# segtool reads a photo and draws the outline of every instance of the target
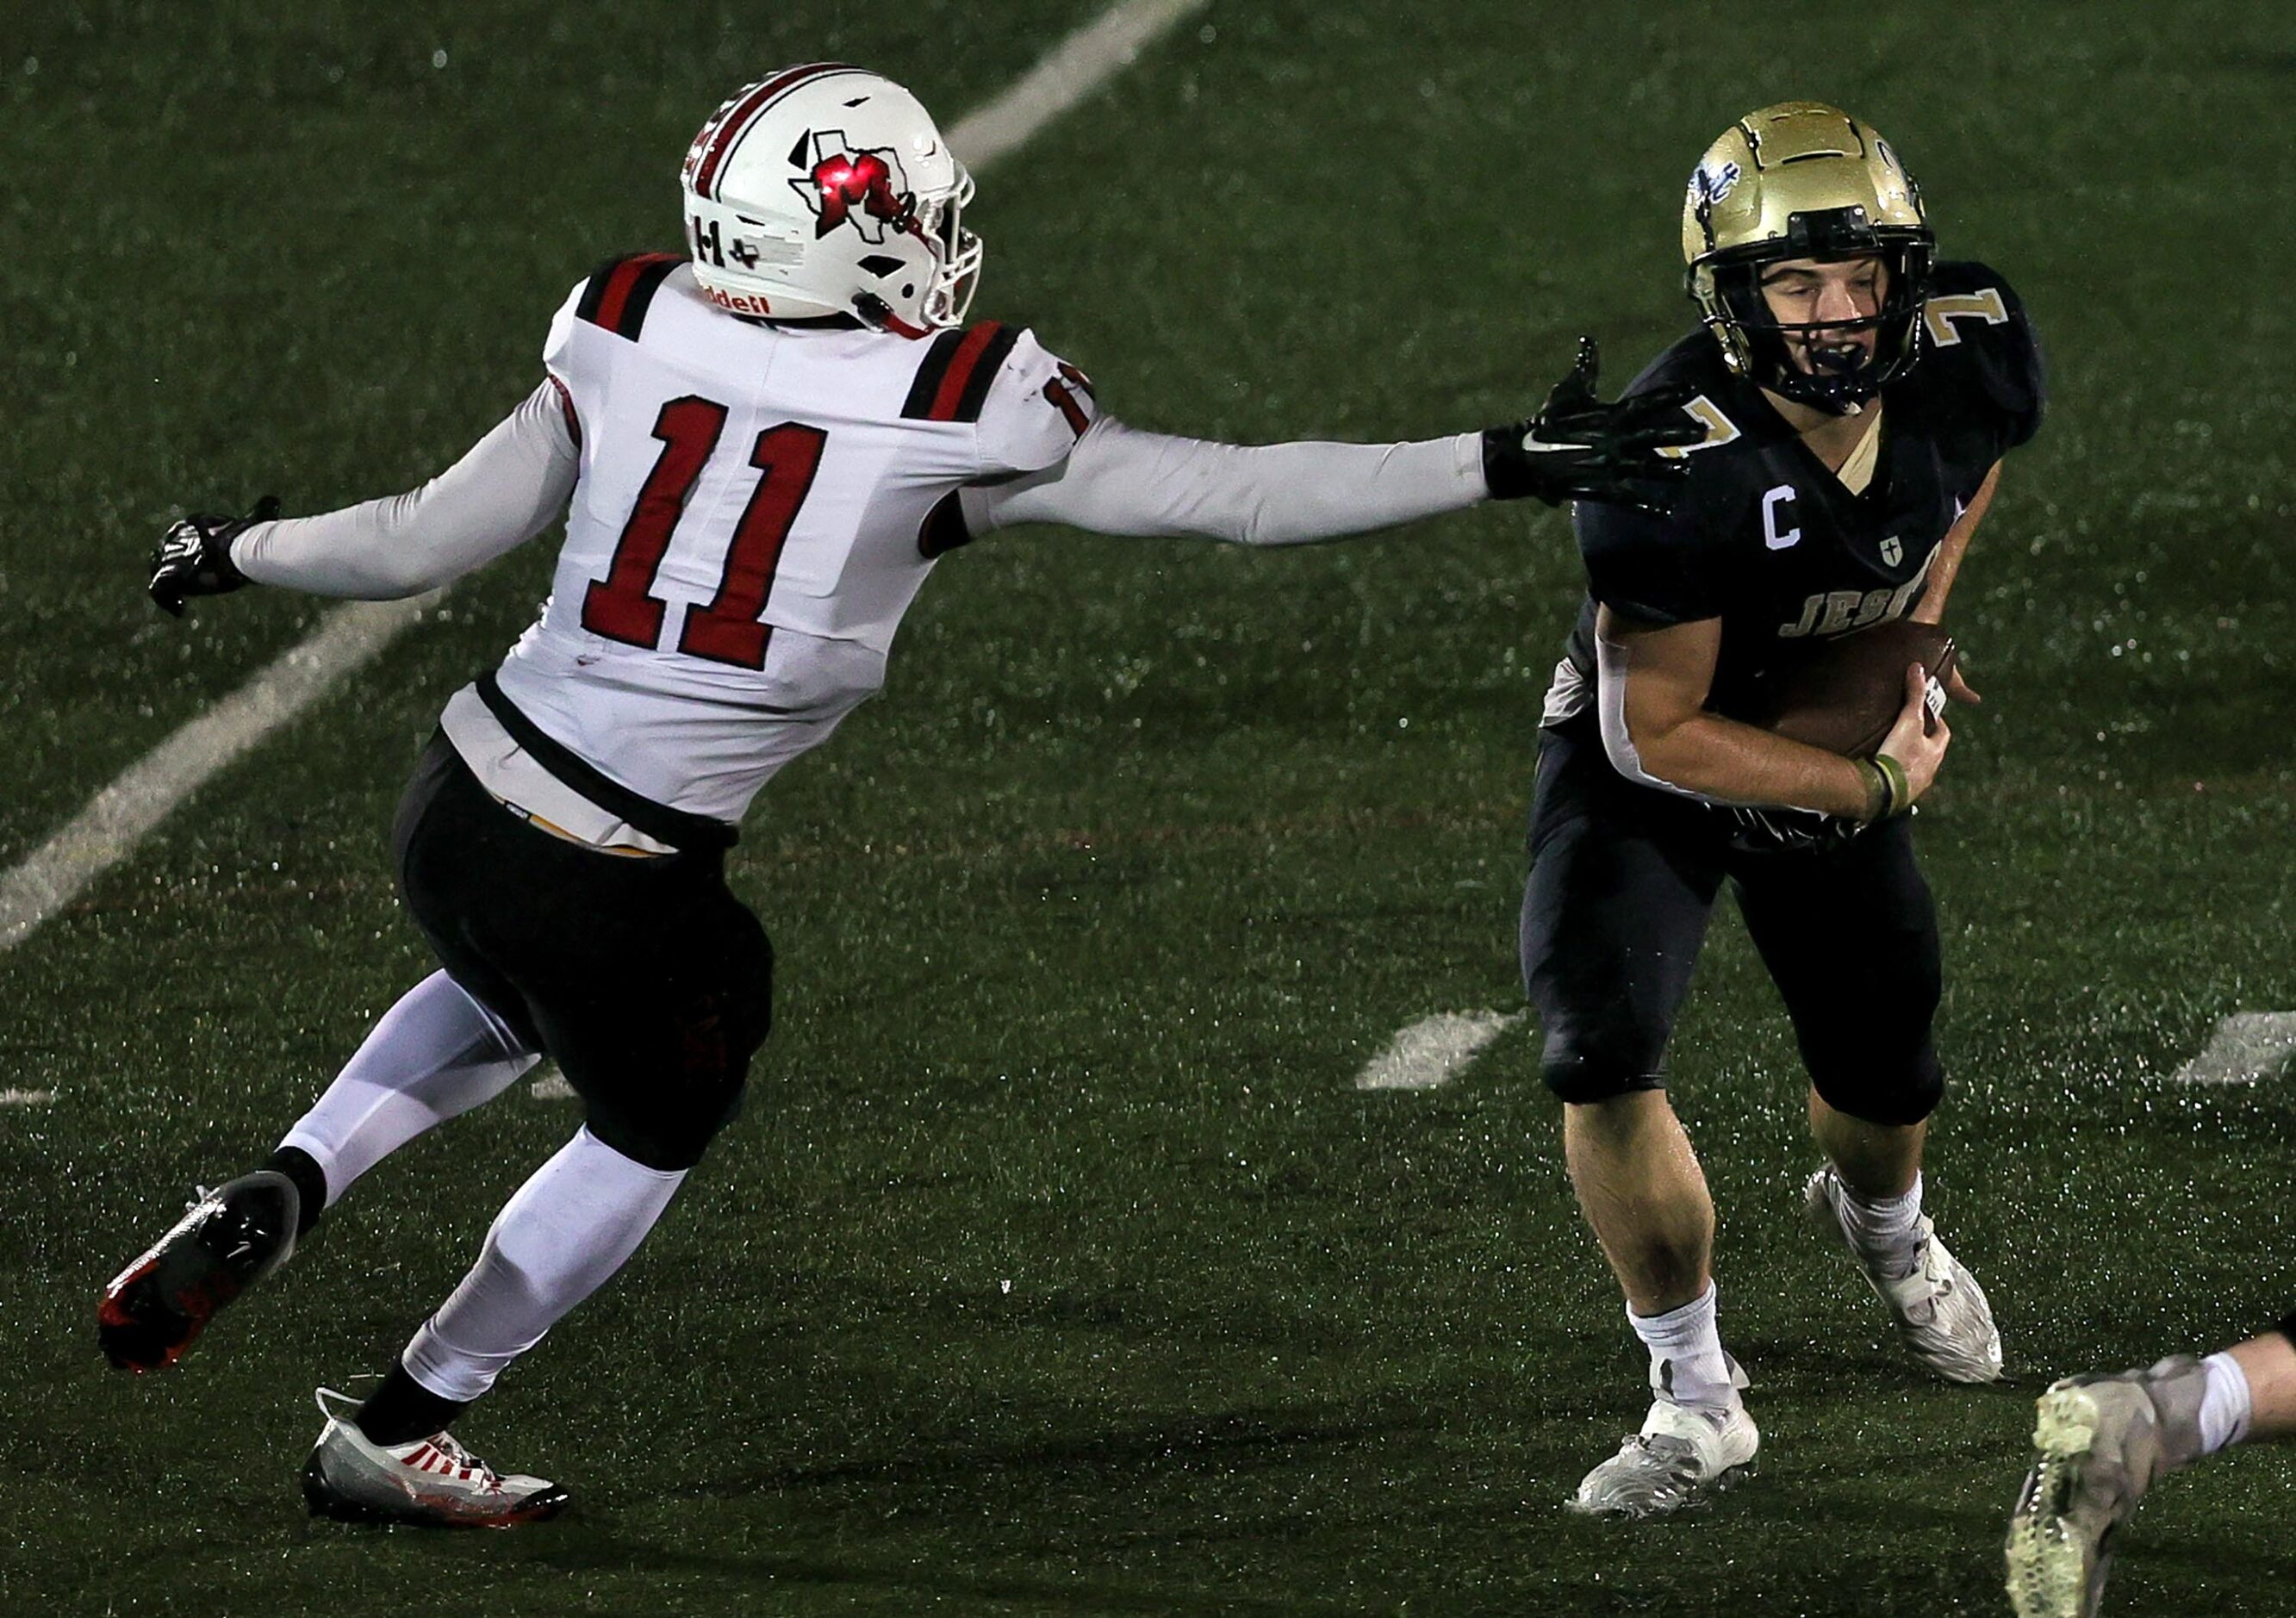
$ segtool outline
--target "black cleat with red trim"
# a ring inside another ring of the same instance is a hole
[[[283,1173],[263,1169],[236,1178],[214,1191],[203,1191],[176,1226],[105,1286],[98,1309],[98,1342],[113,1367],[140,1374],[174,1365],[218,1310],[285,1261],[294,1247],[300,1199],[296,1185]]]

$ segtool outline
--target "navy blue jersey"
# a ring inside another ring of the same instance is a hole
[[[1688,410],[1708,428],[1708,439],[1684,450],[1692,464],[1669,515],[1660,519],[1616,505],[1583,501],[1575,507],[1575,528],[1590,587],[1546,710],[1550,724],[1584,710],[1593,670],[1595,605],[1658,627],[1719,618],[1723,632],[1708,709],[1738,718],[1753,712],[1767,677],[1792,665],[1812,642],[1905,616],[1920,599],[1939,544],[1997,461],[2037,431],[2046,398],[2040,356],[2022,305],[2004,278],[1980,263],[1939,264],[1923,312],[1919,361],[1883,390],[1877,468],[1864,493],[1852,494],[1748,381],[1728,371],[1718,345],[1702,327],[1674,345],[1629,386],[1628,394],[1683,383],[1698,390]]]

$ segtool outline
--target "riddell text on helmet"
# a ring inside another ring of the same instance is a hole
[[[758,316],[767,316],[772,313],[767,299],[755,294],[728,292],[706,285],[700,288],[712,303],[732,313]]]

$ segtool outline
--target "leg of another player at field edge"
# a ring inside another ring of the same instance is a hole
[[[1579,1203],[1636,1315],[1648,1317],[1670,1311],[1702,1297],[1710,1282],[1715,1213],[1702,1167],[1663,1091],[1649,1088],[1600,1102],[1565,1105],[1564,1135],[1567,1165]]]
[[[536,1064],[539,1056],[441,969],[409,990],[384,1014],[327,1090],[288,1133],[280,1146],[306,1154],[324,1177],[327,1206],[380,1160],[425,1131],[496,1096]],[[321,1211],[310,1206],[302,1213],[306,1228]]]
[[[1813,1088],[1808,1098],[1812,1135],[1851,1195],[1869,1203],[1901,1197],[1911,1190],[1919,1173],[1928,1121],[1905,1126],[1876,1123],[1842,1113],[1824,1102]]]
[[[2284,1332],[2273,1331],[2225,1351],[2239,1367],[2249,1385],[2251,1403],[2250,1418],[2246,1436],[2248,1441],[2270,1441],[2296,1436],[2296,1346]]]

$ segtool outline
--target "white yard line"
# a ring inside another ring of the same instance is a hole
[[[57,1093],[54,1089],[32,1089],[9,1088],[0,1090],[0,1106],[44,1106],[51,1104],[55,1100]]]
[[[1210,0],[1120,0],[1095,20],[1066,38],[1034,69],[989,104],[967,116],[947,132],[950,146],[975,172],[991,165],[1023,144],[1054,118],[1074,107],[1134,62],[1145,47],[1208,4]]]
[[[2280,1069],[2296,1051],[2296,1012],[2237,1013],[2221,1019],[2205,1049],[2170,1075],[2173,1080],[2185,1083],[2226,1085],[2251,1082]]]
[[[1356,1078],[1356,1088],[1364,1090],[1423,1089],[1439,1087],[1470,1062],[1501,1034],[1521,1020],[1523,1014],[1485,1012],[1432,1014],[1403,1029]]]
[[[315,704],[334,686],[380,655],[437,600],[437,593],[398,603],[353,603],[331,611],[317,631],[256,676],[246,686],[183,727],[99,793],[78,817],[0,879],[0,952],[13,948],[128,853],[141,839],[215,775]],[[1145,46],[1207,4],[1209,0],[1121,0],[1069,37],[1014,85],[948,130],[949,144],[976,172],[987,169],[1129,65]]]
[[[187,724],[101,791],[72,821],[0,879],[0,951],[12,948],[121,858],[190,794],[278,728],[308,710],[341,680],[373,660],[439,599],[437,592],[399,602],[355,604],[329,612],[319,630],[275,661],[237,692]]]

